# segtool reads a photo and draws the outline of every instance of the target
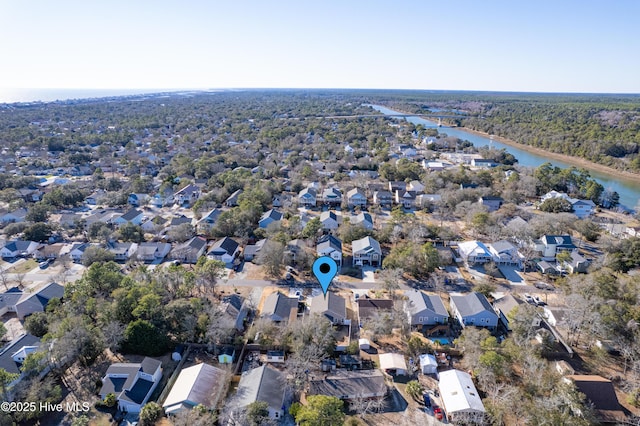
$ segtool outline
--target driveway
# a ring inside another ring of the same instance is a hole
[[[508,265],[500,265],[499,269],[503,276],[508,280],[510,285],[517,285],[519,286],[526,285],[526,281],[524,279],[520,274],[516,266]]]
[[[363,266],[362,269],[363,279],[362,277],[362,282],[373,283],[375,283],[375,268],[371,266]]]

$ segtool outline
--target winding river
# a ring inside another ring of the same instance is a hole
[[[572,165],[559,160],[546,157],[543,155],[532,153],[519,148],[504,144],[492,139],[463,130],[444,126],[438,128],[436,122],[416,116],[409,116],[404,119],[414,124],[420,124],[426,127],[437,128],[439,133],[471,142],[474,146],[478,147],[490,145],[497,149],[504,149],[516,157],[519,165],[529,167],[537,167],[544,163],[548,162],[558,167],[565,168],[572,167]],[[607,174],[584,167],[596,181],[603,185],[606,189],[618,192],[620,196],[620,204],[625,207],[631,209],[635,208],[640,198],[640,183],[633,182],[612,174]],[[368,105],[376,110],[386,115],[403,114],[400,112],[396,111],[377,105]]]

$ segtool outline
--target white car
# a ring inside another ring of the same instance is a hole
[[[537,305],[537,304],[531,295],[530,295],[526,293],[525,292],[524,297],[526,302],[530,304]]]

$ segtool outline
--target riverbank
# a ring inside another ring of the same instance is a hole
[[[457,129],[480,136],[488,138],[492,137],[496,141],[533,154],[543,156],[576,166],[577,167],[595,171],[599,173],[611,176],[613,178],[639,184],[640,182],[640,174],[631,173],[627,171],[623,171],[581,158],[553,152],[536,147],[516,142],[510,139],[495,135],[491,135],[487,133],[470,129],[466,127],[454,127]],[[446,129],[442,131],[446,134]]]

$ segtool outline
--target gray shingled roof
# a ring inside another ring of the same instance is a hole
[[[21,364],[16,363],[11,356],[25,346],[40,346],[40,338],[34,336],[30,334],[26,334],[9,343],[8,345],[4,347],[0,353],[0,367],[10,373],[15,374],[21,374],[20,368]]]
[[[464,295],[451,295],[450,298],[454,303],[461,316],[471,316],[484,311],[489,311],[495,314],[490,304],[484,295],[478,292],[475,292]]]
[[[355,253],[362,251],[367,253],[374,252],[380,254],[382,253],[379,243],[376,240],[369,236],[363,238],[358,240],[354,240],[352,243],[352,252]]]
[[[412,315],[416,313],[428,310],[442,316],[449,316],[448,312],[445,307],[440,296],[433,294],[427,294],[421,291],[415,290],[404,291],[404,295],[408,298],[407,309]]]
[[[344,298],[332,292],[328,292],[326,296],[322,295],[319,295],[312,298],[309,312],[322,314],[328,316],[330,320],[335,321],[346,319],[346,302]]]
[[[261,401],[265,402],[274,409],[280,410],[284,404],[285,386],[284,374],[267,365],[244,372],[241,377],[236,394],[236,400],[234,405],[238,407],[244,407],[256,401]]]
[[[387,390],[384,375],[378,370],[349,371],[341,369],[334,372],[336,373],[321,380],[314,380],[310,381],[308,394],[313,395],[324,395],[336,397],[342,399],[346,396],[364,396],[385,394]]]
[[[290,313],[293,308],[297,309],[298,305],[298,298],[290,298],[279,292],[275,292],[268,296],[264,303],[263,307],[262,314],[269,316],[276,315],[285,320],[289,318]]]

